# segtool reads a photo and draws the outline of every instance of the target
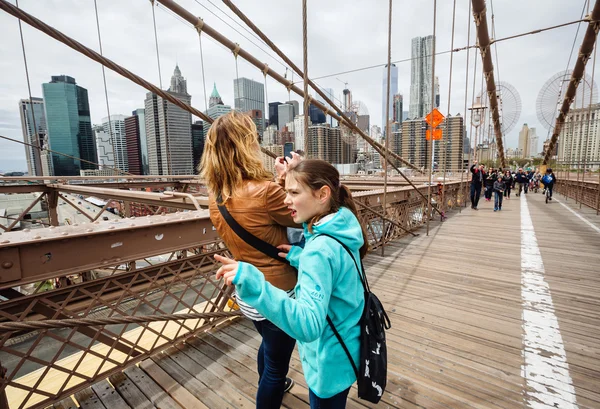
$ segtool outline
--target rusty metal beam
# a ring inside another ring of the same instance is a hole
[[[576,94],[577,88],[584,75],[585,67],[594,49],[600,25],[600,0],[596,0],[591,16],[585,17],[589,24],[581,44],[578,55],[566,93],[556,121],[551,139],[544,156],[543,165],[547,165],[555,148],[559,136]]]
[[[126,219],[34,230],[5,233],[0,237],[0,288],[24,284],[56,277],[127,262],[213,242],[219,238],[212,225],[207,211],[192,211],[182,213]]]
[[[57,190],[57,191],[96,197],[105,199],[122,200],[143,203],[156,206],[164,206],[183,209],[196,210],[194,203],[187,197],[176,197],[168,196],[162,193],[105,188],[80,185],[50,184],[49,187]],[[196,199],[201,206],[208,207],[208,197],[196,197]]]
[[[489,35],[486,13],[486,4],[485,0],[472,0],[473,11],[479,43],[479,48],[483,64],[483,74],[486,81],[488,97],[490,105],[490,110],[494,127],[498,152],[502,167],[505,169],[506,165],[500,119],[498,99],[494,75],[494,68],[492,60],[492,55],[491,48],[492,42]]]

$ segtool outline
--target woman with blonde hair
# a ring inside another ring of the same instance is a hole
[[[294,289],[297,279],[295,270],[281,258],[271,258],[258,250],[237,234],[232,225],[238,224],[241,228],[257,238],[274,246],[288,243],[285,227],[301,227],[294,222],[290,211],[284,203],[286,195],[281,186],[273,181],[273,174],[263,167],[256,126],[249,116],[233,111],[215,120],[207,134],[204,151],[199,170],[209,190],[210,219],[236,260],[248,262],[257,267],[269,283],[286,292],[289,297],[294,297]],[[256,408],[279,408],[285,392],[293,386],[293,381],[287,375],[290,360],[296,341],[268,320],[237,296],[236,300],[243,314],[251,320],[262,337],[257,359],[259,383],[256,399]],[[278,158],[278,172],[282,172],[286,165],[282,158]]]

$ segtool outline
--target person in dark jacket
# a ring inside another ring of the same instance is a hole
[[[502,209],[502,205],[503,195],[505,189],[505,185],[503,181],[503,176],[499,173],[498,172],[497,179],[493,185],[493,189],[495,197],[494,211],[499,211]]]
[[[503,181],[505,185],[504,196],[508,199],[510,199],[510,195],[511,191],[514,181],[511,173],[510,170],[506,170],[503,177]]]
[[[487,201],[491,201],[493,190],[493,185],[497,178],[497,173],[495,169],[490,167],[487,176],[485,180],[485,197]]]
[[[472,174],[472,178],[470,188],[471,209],[478,210],[477,208],[480,197],[482,186],[486,178],[486,174],[484,170],[484,165],[478,165],[478,161],[475,161],[473,165],[471,166],[470,171]]]
[[[524,189],[525,194],[527,194],[529,181],[528,182],[527,176],[524,172],[522,168],[520,168],[515,176],[515,183],[519,185],[519,189],[517,194],[515,195],[519,197]]]
[[[557,179],[551,168],[547,168],[546,173],[542,179],[542,183],[544,183],[544,193],[547,188],[549,191],[549,199],[552,200],[552,195],[554,184],[555,184]]]

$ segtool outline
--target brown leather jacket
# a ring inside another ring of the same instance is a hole
[[[275,246],[288,243],[286,231],[286,227],[301,227],[293,222],[290,211],[284,203],[285,193],[279,185],[273,182],[263,181],[245,181],[241,189],[236,193],[236,197],[229,199],[225,205],[232,216],[242,227],[255,236]],[[297,279],[295,270],[288,265],[267,256],[255,249],[237,236],[222,217],[216,204],[214,195],[209,195],[209,202],[210,218],[217,231],[237,261],[243,261],[252,264],[262,272],[268,282],[277,287],[286,291],[291,289],[295,286]]]

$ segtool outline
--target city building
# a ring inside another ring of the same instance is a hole
[[[254,109],[256,110],[251,110],[244,113],[249,116],[251,116],[250,117],[254,123],[257,129],[257,132],[259,136],[259,140],[262,140],[263,135],[264,131],[264,124],[265,122],[263,116],[263,112],[262,110],[258,110]]]
[[[288,101],[284,103],[293,106],[293,114],[292,119],[296,117],[298,115],[300,115],[300,111],[299,102],[295,100],[291,100],[293,101]]]
[[[529,151],[530,144],[529,141],[529,126],[525,123],[522,128],[523,129],[519,132],[518,149],[519,149],[518,156],[520,158],[527,158],[530,156]]]
[[[392,118],[391,118],[393,122],[400,123],[404,120],[403,113],[403,95],[401,94],[395,94],[393,97],[393,113]]]
[[[294,118],[294,142],[296,150],[305,151],[304,124],[304,115],[299,115]],[[312,125],[309,117],[309,126]]]
[[[263,148],[268,151],[272,152],[278,157],[283,156],[284,152],[284,145],[278,145],[272,144],[274,145],[263,145]],[[262,158],[265,168],[268,170],[274,172],[275,166],[275,159],[262,152],[261,153]]]
[[[268,126],[263,134],[262,146],[266,146],[275,145],[277,140],[278,134],[278,130],[277,126],[274,124]]]
[[[275,125],[277,128],[279,124],[278,119],[278,106],[282,104],[281,102],[272,102],[270,103],[269,104],[269,110],[268,125]]]
[[[339,127],[333,128],[326,124],[315,125],[309,126],[308,137],[307,155],[311,158],[324,160],[333,164],[349,163],[352,159],[351,157],[356,148],[353,146],[347,146],[351,143],[342,139],[341,129]]]
[[[387,89],[387,78],[388,68],[387,63],[383,68],[382,91],[382,117],[381,126],[385,135],[386,130],[387,122],[393,119],[394,115],[393,102],[395,96],[398,92],[398,68],[395,64],[391,64],[390,71],[390,91],[389,98],[386,105]],[[389,108],[389,115],[387,121],[385,116],[387,108]]]
[[[294,105],[286,103],[285,104],[281,104],[277,107],[278,109],[278,129],[282,129],[287,123],[293,121],[295,117]]]
[[[191,114],[187,111],[152,93],[147,93],[145,103],[146,129],[148,144],[148,154],[150,175],[188,175],[193,174],[193,165],[191,123]],[[171,81],[171,85],[167,92],[187,104],[191,104],[191,96],[187,92],[187,84],[178,66],[176,66]]]
[[[411,62],[411,76],[410,95],[409,118],[414,119],[422,118],[432,110],[432,81],[432,58],[434,37],[431,35],[424,37],[416,37],[412,39]],[[438,94],[439,96],[439,83],[438,86]]]
[[[397,142],[392,139],[391,142],[396,142],[392,150],[397,153],[412,164],[425,170],[427,162],[427,148],[426,133],[427,125],[423,118],[419,118],[417,119],[407,119],[402,123],[401,134]],[[397,163],[398,167],[403,164]],[[435,145],[439,148],[439,144]]]
[[[47,133],[43,99],[32,97],[31,101],[28,99],[23,99],[19,101],[19,109],[24,143],[25,142],[35,147],[24,145],[28,170],[28,175],[33,176],[43,176],[43,170],[41,156],[41,150]],[[36,145],[39,149],[35,148]]]
[[[598,170],[600,167],[600,104],[593,104],[589,107],[575,109],[571,109],[562,128],[559,136],[558,149],[558,158],[561,163],[567,164],[573,169],[579,169],[584,167],[584,162],[586,169]]]
[[[464,168],[463,154],[464,150],[464,139],[465,133],[464,118],[459,114],[453,116],[449,115],[439,127],[443,131],[443,136],[442,140],[436,142],[436,154],[438,159],[435,159],[439,166],[440,170],[452,171],[454,172],[459,171]]]
[[[225,105],[222,100],[220,95],[218,92],[215,84],[210,98],[209,107],[206,112],[207,116],[214,120],[232,111],[231,105]],[[210,123],[205,121],[203,124],[204,128],[204,135],[207,135],[211,125]]]
[[[115,167],[115,162],[113,144],[110,134],[107,133],[102,125],[95,125],[93,128],[95,142],[98,159],[98,164],[100,165],[100,169],[113,168]]]
[[[534,157],[539,156],[540,153],[538,149],[539,143],[539,139],[536,132],[536,128],[531,128],[529,129],[528,138],[528,149],[529,155],[530,157]]]
[[[102,123],[103,131],[110,135],[114,156],[114,167],[124,172],[129,172],[125,129],[125,115],[112,115],[109,117],[102,118]]]
[[[317,124],[326,123],[326,116],[324,112],[311,103],[309,106],[309,115],[310,119],[313,124]]]
[[[51,153],[52,174],[58,176],[79,176],[81,169],[97,169],[97,156],[91,122],[88,95],[87,90],[77,85],[74,78],[65,75],[51,76],[51,82],[42,84],[43,97],[49,148],[58,153]],[[60,154],[60,153],[72,156],[68,157]]]
[[[260,111],[261,115],[260,114],[261,121],[264,117],[265,104],[264,93],[264,84],[247,78],[240,78],[238,79],[234,79],[234,108],[241,112],[256,111],[254,110]],[[264,124],[261,124],[260,129],[264,130]]]
[[[150,175],[149,167],[148,152],[146,129],[145,110],[141,108],[132,112],[132,116],[125,118],[125,136],[127,151],[128,168],[129,173],[137,175]]]
[[[203,153],[204,149],[205,141],[204,126],[203,121],[197,119],[191,126],[192,137],[193,165],[193,170],[195,174],[199,172],[199,167]]]
[[[335,103],[335,97],[334,90],[331,88],[321,88],[321,90],[327,97],[328,98]],[[337,108],[330,105],[318,94],[316,96],[315,94],[315,99],[322,103],[327,107],[335,111],[337,110]],[[329,123],[332,127],[337,125],[337,120],[333,119],[334,118],[327,114],[326,119],[326,123]]]
[[[368,134],[368,133],[370,126],[370,116],[368,115],[357,115],[356,118],[356,124],[359,129]]]

